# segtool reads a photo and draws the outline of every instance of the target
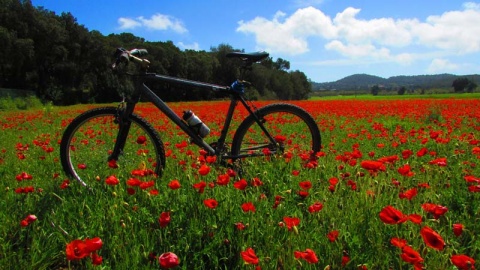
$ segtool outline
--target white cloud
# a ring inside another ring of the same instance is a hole
[[[123,18],[123,17],[118,19],[119,28],[123,30],[129,29],[133,29],[141,26],[141,23],[133,19],[127,18]]]
[[[480,10],[480,3],[468,2],[467,2],[462,5],[465,9],[467,9],[478,10],[476,11]]]
[[[446,59],[442,59],[436,58],[437,59],[433,59],[428,68],[427,71],[434,74],[437,73],[441,73],[454,71],[458,69],[459,67],[457,64],[453,63]]]
[[[416,37],[419,44],[451,51],[460,54],[471,53],[480,51],[480,35],[476,34],[480,32],[480,9],[479,11],[469,9],[462,11],[455,11],[447,12],[439,16],[429,16],[425,23],[419,23],[411,31]]]
[[[289,16],[282,12],[277,12],[272,19],[258,17],[250,21],[240,21],[236,31],[248,34],[254,34],[259,49],[265,49],[273,53],[296,54],[302,54],[310,51],[311,42],[321,39],[325,43],[324,48],[349,58],[356,58],[363,57],[367,59],[377,58],[404,63],[410,63],[422,55],[412,53],[412,47],[437,51],[447,55],[459,55],[480,52],[480,5],[470,2],[463,5],[464,10],[447,12],[436,16],[430,16],[424,21],[415,18],[397,19],[387,17],[370,19],[359,19],[358,15],[362,10],[351,7],[347,8],[332,18],[314,7],[299,9]],[[318,43],[312,46],[318,47]]]
[[[178,42],[177,44],[179,47],[180,48],[184,50],[192,50],[199,51],[200,49],[199,43],[195,42],[191,44],[186,44],[182,42]]]
[[[323,36],[329,38],[333,38],[336,34],[330,18],[321,11],[312,7],[305,8],[297,10],[293,15],[285,19],[286,14],[282,12],[277,12],[272,20],[258,17],[248,22],[240,21],[237,31],[242,32],[247,34],[252,33],[255,35],[258,47],[271,51],[292,54],[300,54],[309,51],[307,40],[309,36]]]
[[[384,47],[379,49],[374,46],[370,44],[343,44],[340,40],[335,40],[325,45],[325,49],[336,51],[345,56],[353,58],[357,58],[369,56],[375,58],[390,58],[390,51]]]
[[[181,21],[171,16],[166,15],[157,13],[148,18],[141,16],[134,19],[130,18],[118,18],[119,28],[123,30],[139,28],[140,27],[144,27],[151,30],[162,30],[160,31],[171,30],[180,34],[188,32],[188,31],[185,27]]]

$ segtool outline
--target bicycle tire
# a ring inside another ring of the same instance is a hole
[[[236,131],[233,138],[231,150],[232,157],[254,156],[274,156],[284,158],[290,163],[291,159],[300,158],[303,166],[316,160],[316,154],[321,150],[321,135],[318,127],[315,121],[311,115],[303,109],[293,104],[281,103],[278,103],[265,106],[255,111],[253,115],[249,115],[239,126]],[[272,144],[269,139],[256,123],[254,115],[261,120],[267,131],[275,138],[276,144]]]
[[[108,162],[109,155],[114,147],[119,125],[117,119],[117,107],[102,107],[89,110],[76,117],[65,130],[60,143],[60,156],[63,169],[67,176],[76,179],[85,186],[89,186],[94,183],[113,175],[120,179],[135,176],[160,176],[165,165],[165,153],[163,143],[157,131],[144,119],[134,113],[129,118],[132,123],[124,149],[116,162]]]

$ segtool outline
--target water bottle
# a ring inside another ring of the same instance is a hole
[[[184,111],[183,118],[183,119],[199,136],[203,138],[207,136],[210,132],[210,130],[194,113],[190,110],[186,111]]]

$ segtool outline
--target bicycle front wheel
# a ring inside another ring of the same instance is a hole
[[[165,165],[165,159],[164,146],[156,130],[140,116],[133,114],[129,117],[131,124],[124,147],[117,160],[109,160],[115,145],[119,128],[118,109],[114,107],[103,107],[87,111],[75,118],[68,126],[63,135],[60,146],[61,163],[66,174],[87,186],[99,181],[103,181],[110,176],[114,176],[118,179],[127,179],[131,177],[150,175],[156,176],[160,175]]]
[[[317,124],[310,114],[301,108],[291,104],[271,104],[259,109],[245,119],[240,125],[234,135],[231,154],[241,160],[245,158],[256,156],[264,156],[270,161],[272,157],[282,158],[287,162],[297,161],[305,166],[316,166],[316,154],[321,150],[321,136]]]

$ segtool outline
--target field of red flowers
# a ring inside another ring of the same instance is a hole
[[[234,172],[202,158],[198,148],[185,142],[189,140],[151,105],[141,103],[135,111],[149,120],[159,132],[166,146],[167,162],[162,179],[151,176],[112,177],[97,179],[92,189],[88,189],[63,174],[59,160],[59,142],[65,128],[76,115],[94,106],[78,106],[40,111],[2,112],[0,150],[1,197],[0,202],[0,269],[129,269],[133,267],[141,269],[403,269],[475,269],[475,262],[480,256],[479,222],[480,208],[480,100],[452,98],[445,99],[365,100],[360,99],[294,102],[314,115],[322,134],[322,152],[318,154],[318,166],[306,168],[290,162],[287,157],[273,160],[255,159],[243,179]],[[218,136],[228,105],[226,101],[170,104],[176,112],[191,108],[212,130],[210,137]],[[246,114],[240,110],[234,120],[234,127]],[[258,102],[257,107],[267,103]]]

